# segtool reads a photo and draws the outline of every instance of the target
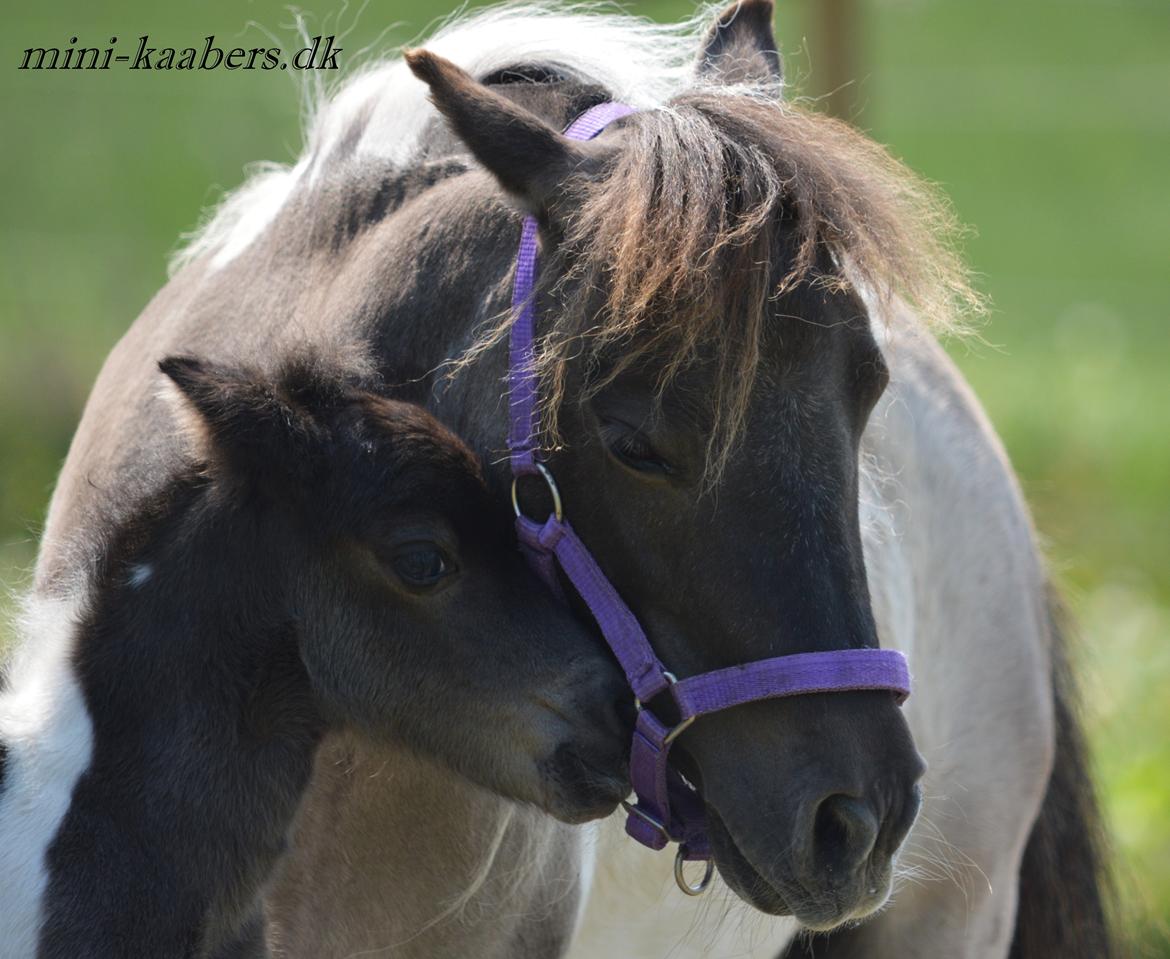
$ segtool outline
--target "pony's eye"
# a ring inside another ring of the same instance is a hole
[[[674,474],[674,468],[657,454],[651,445],[642,437],[635,433],[626,433],[611,444],[610,448],[613,455],[628,467],[639,472],[666,475]]]
[[[429,543],[411,543],[400,548],[393,557],[392,566],[397,575],[408,585],[418,588],[424,588],[434,586],[454,571],[453,564],[449,562],[440,549]]]

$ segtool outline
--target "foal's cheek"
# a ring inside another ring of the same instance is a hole
[[[302,617],[300,628],[300,651],[313,689],[327,714],[336,722],[357,725],[378,732],[395,723],[402,698],[404,657],[400,654],[403,636],[376,606],[371,606],[371,596],[367,591],[334,591],[329,602]]]

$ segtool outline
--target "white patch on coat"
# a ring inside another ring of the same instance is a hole
[[[128,578],[129,585],[136,589],[140,588],[148,582],[153,575],[154,570],[150,564],[143,563],[134,565],[130,570]]]
[[[88,768],[92,757],[93,727],[81,689],[72,667],[72,656],[81,605],[79,600],[29,600],[22,623],[23,644],[14,656],[7,671],[8,687],[0,696],[0,739],[7,749],[7,763],[0,791],[0,952],[4,959],[31,959],[36,955],[45,891],[49,880],[45,856],[69,807],[76,783]]]
[[[635,16],[573,11],[571,7],[550,2],[500,5],[470,16],[458,17],[419,44],[481,78],[517,65],[539,64],[604,87],[615,99],[638,108],[659,107],[693,80],[699,38],[710,25],[706,11],[684,24],[663,25]],[[229,195],[171,262],[175,270],[210,253],[209,269],[222,268],[247,248],[275,218],[302,177],[316,178],[338,142],[358,123],[366,123],[355,152],[405,166],[416,156],[422,135],[437,113],[428,98],[428,89],[398,57],[372,63],[342,85],[335,95],[312,111],[303,154],[293,168],[275,164],[262,164],[244,185]]]
[[[211,262],[213,268],[219,268],[244,251],[268,226],[277,216],[299,179],[306,163],[302,162],[290,169],[278,164],[261,164],[258,171],[239,191],[232,195],[215,215],[210,233],[214,232],[214,223],[222,217],[230,224],[230,230],[215,239],[214,246],[219,247]]]
[[[746,904],[719,882],[704,897],[686,897],[677,890],[673,876],[674,849],[654,852],[630,840],[624,829],[625,812],[620,810],[607,819],[588,827],[589,841],[597,850],[589,900],[565,959],[709,959],[772,959],[783,954],[799,926],[791,918],[765,917]]]
[[[601,829],[599,824],[595,822],[580,826],[576,831],[579,838],[579,898],[577,910],[573,925],[573,936],[581,926],[589,903],[596,874],[598,854],[598,844],[601,840]]]

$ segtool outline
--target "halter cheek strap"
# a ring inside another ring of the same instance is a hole
[[[560,495],[552,474],[538,457],[539,421],[534,346],[536,316],[537,222],[531,215],[524,220],[516,268],[512,303],[515,317],[510,333],[510,459],[513,475],[513,501],[519,542],[536,572],[559,595],[558,567],[590,610],[631,687],[638,710],[631,751],[630,775],[637,801],[627,804],[626,833],[650,848],[661,849],[671,842],[679,843],[674,874],[682,891],[695,896],[704,890],[713,874],[705,811],[700,795],[669,763],[669,749],[677,737],[699,717],[753,701],[806,694],[862,690],[887,690],[901,703],[910,693],[910,678],[905,658],[898,651],[869,648],[835,650],[787,655],[680,679],[665,669],[637,621],[564,516]],[[611,122],[634,112],[631,107],[606,102],[583,113],[566,130],[564,136],[578,140],[592,139]],[[555,510],[541,523],[521,513],[518,495],[519,480],[530,476],[542,478],[552,496]],[[647,705],[656,697],[669,691],[680,719],[674,726],[666,726]],[[708,864],[702,880],[693,886],[682,875],[683,862],[704,859]]]

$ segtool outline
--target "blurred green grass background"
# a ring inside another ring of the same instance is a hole
[[[857,123],[950,193],[962,219],[976,228],[967,251],[996,307],[981,340],[951,346],[1002,433],[1028,495],[1054,569],[1080,619],[1084,640],[1080,656],[1100,777],[1120,856],[1128,923],[1147,956],[1170,956],[1164,917],[1170,913],[1170,483],[1170,235],[1170,2],[1159,0],[856,0],[857,81],[846,91]],[[277,1],[157,5],[142,0],[47,0],[9,7],[3,44],[0,263],[0,579],[13,590],[26,583],[45,506],[89,387],[107,351],[165,279],[165,256],[222,190],[238,184],[249,161],[292,159],[299,145],[300,92],[291,73],[22,72],[16,69],[27,46],[103,45],[117,35],[122,53],[146,32],[154,45],[197,46],[211,32],[222,46],[294,46],[291,13]],[[348,33],[341,63],[353,67],[360,47],[388,50],[415,38],[450,5],[373,0],[363,10],[332,0],[306,0],[311,33]],[[776,25],[790,73],[805,94],[824,93],[815,0],[781,0]],[[632,11],[670,20],[692,12],[682,0],[630,4]]]

